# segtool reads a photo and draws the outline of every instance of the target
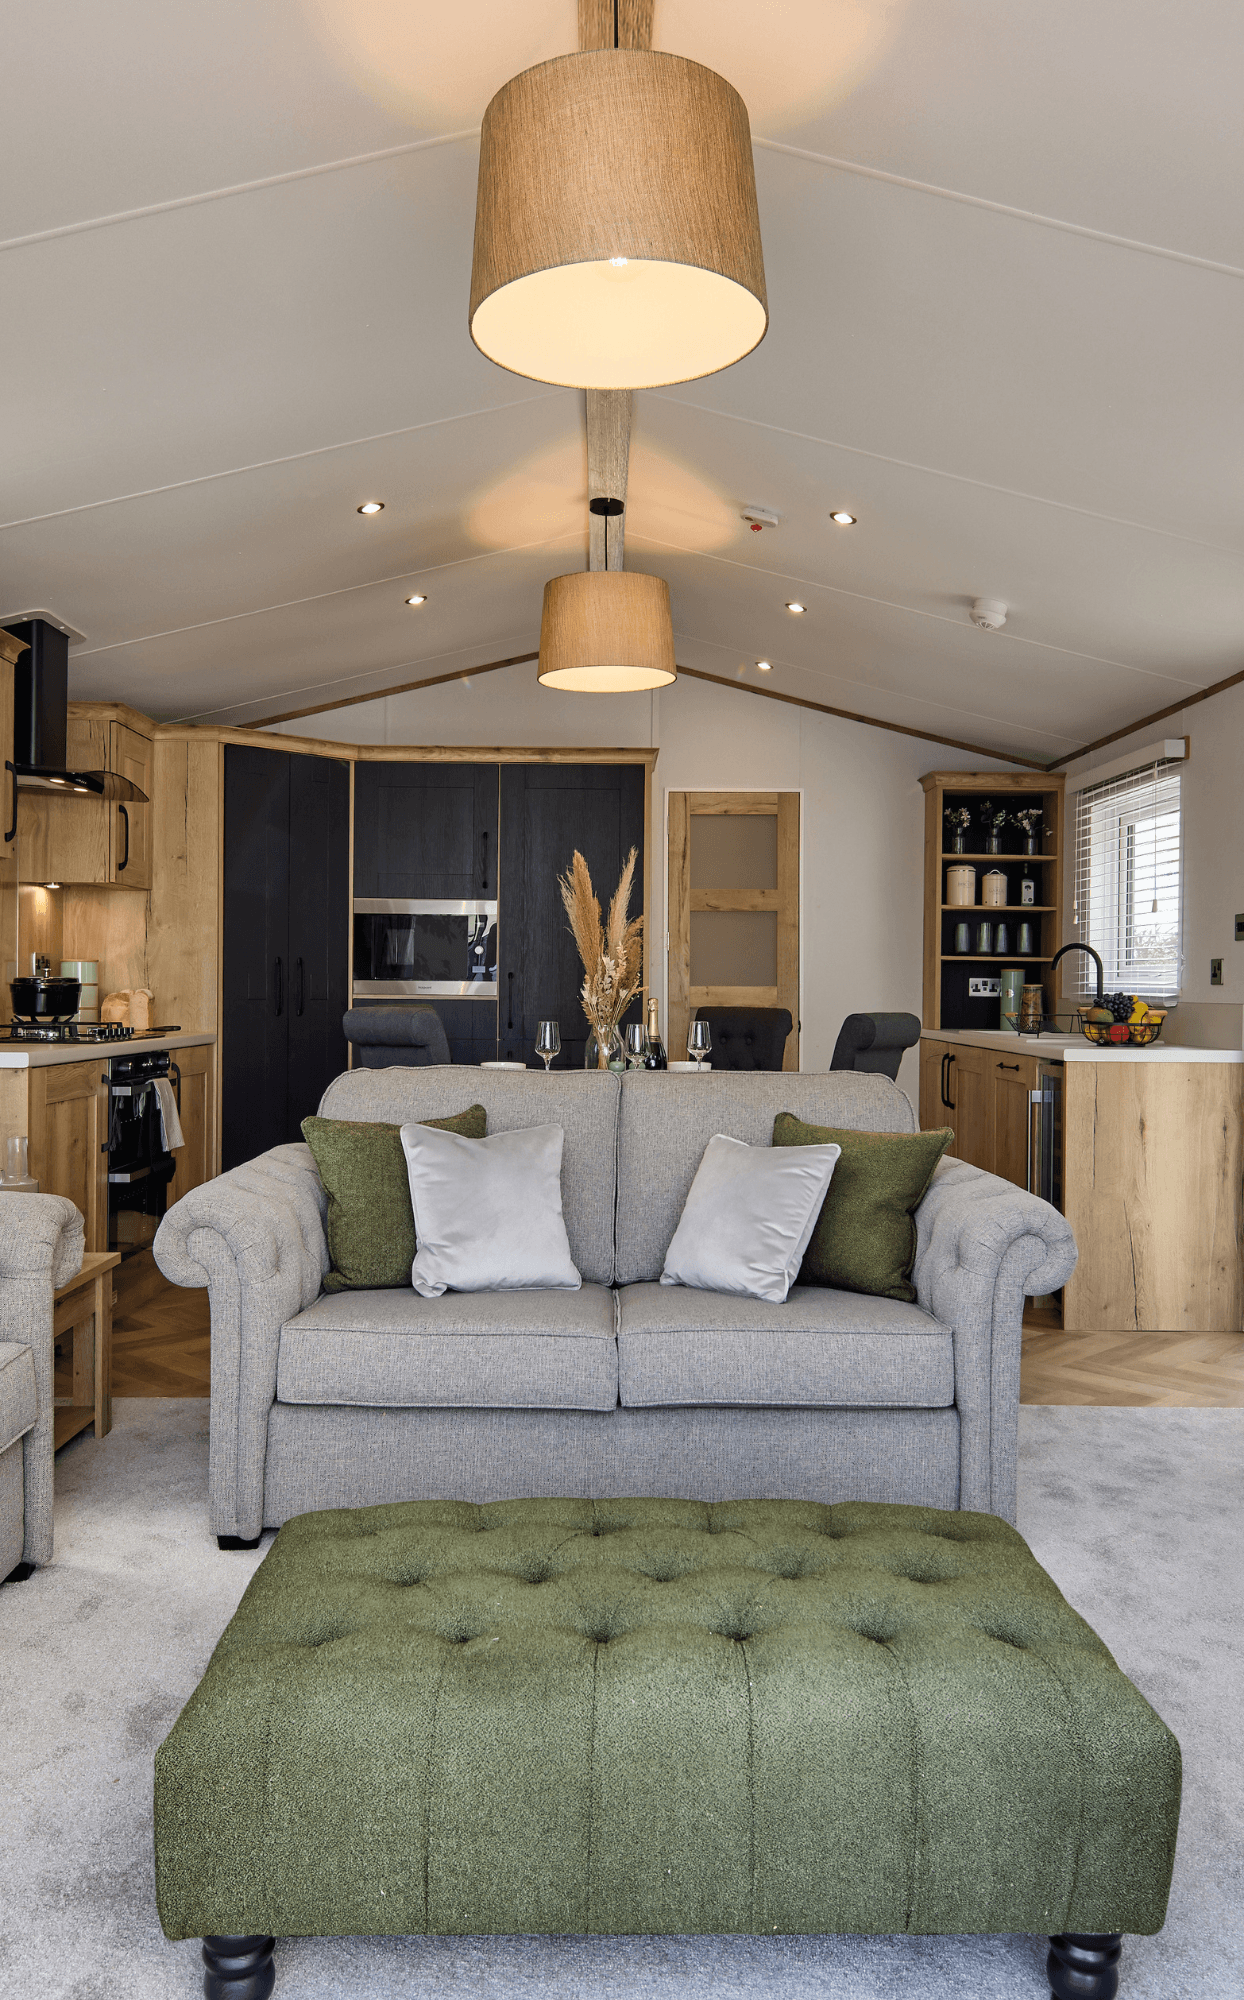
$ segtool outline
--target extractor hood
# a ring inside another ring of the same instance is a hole
[[[17,788],[140,803],[147,801],[147,795],[123,775],[100,770],[71,771],[66,767],[68,635],[46,620],[37,618],[12,624],[5,629],[28,645],[15,666],[15,731],[13,767]]]

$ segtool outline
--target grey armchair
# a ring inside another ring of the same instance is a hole
[[[838,1036],[830,1066],[831,1071],[848,1070],[885,1075],[896,1081],[903,1053],[919,1041],[921,1028],[919,1019],[913,1013],[852,1013],[845,1020]]]
[[[51,1195],[0,1193],[0,1581],[19,1580],[52,1559],[54,1290],[75,1276],[83,1264],[84,1220],[71,1201]]]
[[[396,1003],[349,1009],[343,1016],[343,1033],[354,1049],[354,1068],[416,1067],[449,1064],[452,1060],[443,1024],[433,1007],[418,1003]]]

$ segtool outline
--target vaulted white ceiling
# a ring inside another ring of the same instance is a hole
[[[1050,0],[1041,9],[964,0],[656,0],[655,44],[711,63],[741,89],[752,115],[772,328],[756,354],[719,377],[635,398],[627,558],[670,579],[680,661],[732,678],[772,659],[771,687],[1034,757],[1052,757],[1244,667],[1243,127],[1244,19],[1236,0]],[[574,0],[474,0],[457,11],[409,0],[59,1],[53,9],[0,0],[4,66],[0,200],[0,620],[46,609],[84,636],[70,654],[74,694],[125,699],[155,715],[243,720],[533,648],[545,578],[584,561],[586,478],[582,398],[506,375],[476,353],[465,328],[480,114],[507,75],[575,45]],[[978,594],[1008,602],[1006,630],[986,636],[967,617]],[[753,535],[739,517],[746,501],[776,510],[780,526]],[[860,518],[846,531],[827,518],[843,504]],[[373,494],[387,504],[371,521],[354,510]]]

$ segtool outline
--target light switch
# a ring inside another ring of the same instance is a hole
[[[1244,941],[1244,913],[1237,913],[1234,921],[1235,925],[1235,929],[1234,933],[1236,941]]]
[[[1210,985],[1222,987],[1223,983],[1223,960],[1219,958],[1211,958],[1210,965]]]

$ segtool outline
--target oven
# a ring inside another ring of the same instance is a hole
[[[127,1253],[149,1246],[167,1207],[167,1191],[176,1169],[172,1153],[166,1149],[156,1078],[167,1078],[173,1086],[175,1098],[180,1100],[180,1075],[167,1050],[143,1054],[114,1057],[109,1064],[109,1134],[108,1138],[109,1248]]]
[[[497,902],[478,899],[356,899],[353,908],[353,995],[355,999],[430,998],[497,1001]]]

